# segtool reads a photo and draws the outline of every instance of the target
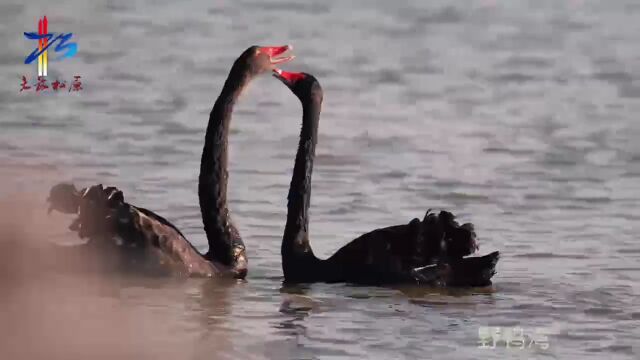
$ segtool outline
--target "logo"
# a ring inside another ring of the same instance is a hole
[[[45,16],[38,20],[38,32],[24,32],[25,38],[29,40],[37,40],[37,47],[24,59],[24,64],[29,65],[37,60],[37,81],[30,86],[26,75],[22,75],[21,82],[20,92],[34,88],[36,92],[45,91],[50,88],[47,82],[49,55],[49,49],[51,48],[55,56],[50,57],[52,61],[58,61],[71,58],[77,53],[78,49],[77,43],[69,41],[73,38],[73,33],[50,33],[48,27],[48,18]],[[73,79],[68,87],[68,92],[82,90],[81,76],[74,74]],[[67,81],[56,79],[51,84],[51,89],[56,92],[67,87]]]

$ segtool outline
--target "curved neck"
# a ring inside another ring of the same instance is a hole
[[[286,278],[295,271],[292,267],[300,261],[317,261],[310,246],[308,236],[308,225],[309,221],[308,212],[310,205],[312,173],[321,107],[321,101],[316,99],[309,99],[302,102],[303,112],[302,128],[291,182],[288,197],[288,210],[287,217],[281,250],[283,261],[283,269]],[[306,262],[306,266],[312,265]]]
[[[201,161],[200,169],[198,194],[203,222],[209,245],[209,254],[228,265],[232,260],[233,247],[242,243],[230,220],[227,199],[227,193],[228,173],[227,169],[228,159],[228,134],[233,108],[242,91],[250,81],[251,77],[246,71],[242,71],[235,63],[212,109],[207,127]]]

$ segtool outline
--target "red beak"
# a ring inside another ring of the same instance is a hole
[[[274,76],[288,85],[292,85],[296,83],[298,81],[305,78],[307,76],[303,73],[288,72],[277,68],[273,68],[273,74]]]
[[[278,64],[290,61],[294,59],[293,55],[280,58],[275,58],[280,55],[281,55],[287,51],[292,49],[292,46],[288,45],[283,46],[261,47],[257,50],[268,55],[272,64]]]

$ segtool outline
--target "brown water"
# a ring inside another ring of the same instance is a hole
[[[480,358],[637,359],[640,355],[640,225],[640,44],[640,4],[636,1],[372,1],[368,2],[224,1],[88,1],[28,2],[5,0],[0,5],[0,81],[0,162],[4,164],[2,195],[28,192],[40,200],[54,181],[72,180],[81,185],[100,182],[121,187],[132,203],[152,209],[175,223],[201,250],[206,247],[197,201],[197,172],[208,113],[234,58],[249,45],[294,44],[298,59],[286,68],[314,73],[326,92],[313,186],[311,234],[315,253],[325,257],[362,232],[423,216],[427,208],[445,208],[476,224],[482,252],[503,251],[493,291],[446,292],[429,289],[391,289],[318,284],[297,288],[282,288],[279,245],[285,219],[286,198],[301,116],[300,103],[278,82],[267,76],[256,81],[237,107],[232,127],[230,177],[231,208],[248,247],[250,272],[246,282],[236,284],[202,280],[139,279],[128,276],[97,281],[74,275],[47,277],[24,294],[29,301],[5,306],[4,337],[10,358],[190,358],[194,359],[261,358],[420,358],[475,359]],[[33,76],[36,67],[22,64],[32,47],[21,32],[35,30],[36,19],[46,13],[51,31],[73,32],[80,49],[75,59],[49,63],[49,77],[82,75],[84,90],[77,94],[18,93],[20,75]],[[479,334],[485,326],[547,332],[549,347],[480,349]],[[51,240],[70,241],[63,224],[52,223]]]

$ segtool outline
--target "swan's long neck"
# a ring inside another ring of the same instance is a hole
[[[207,128],[201,161],[198,192],[202,218],[209,245],[209,254],[225,264],[230,264],[233,260],[233,247],[242,244],[239,236],[231,224],[227,201],[227,193],[228,173],[227,169],[228,159],[228,133],[234,105],[244,88],[252,78],[246,72],[239,70],[241,68],[235,64],[228,77],[219,96],[216,101],[211,112]]]
[[[321,100],[311,99],[302,103],[303,109],[303,117],[299,143],[292,178],[288,195],[288,209],[286,225],[281,249],[285,278],[290,278],[301,265],[312,265],[306,261],[318,262],[309,244],[308,231],[309,218],[308,211],[310,206],[312,173],[321,107]]]

